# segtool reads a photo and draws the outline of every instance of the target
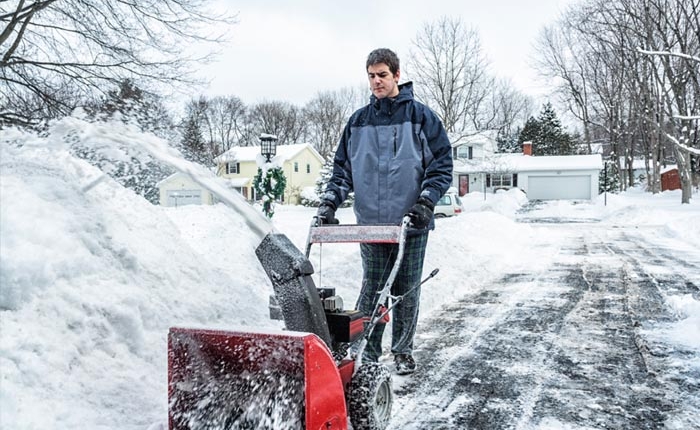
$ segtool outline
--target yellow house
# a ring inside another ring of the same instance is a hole
[[[276,149],[276,154],[271,163],[282,167],[286,180],[286,186],[282,202],[294,204],[299,204],[301,191],[307,187],[314,187],[324,162],[322,157],[311,144],[278,145]],[[232,187],[241,193],[247,200],[256,200],[253,181],[258,169],[258,160],[262,158],[259,145],[250,147],[234,147],[214,159],[217,164],[217,175],[229,180]]]

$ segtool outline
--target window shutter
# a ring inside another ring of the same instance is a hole
[[[236,164],[236,173],[239,173],[240,175],[240,164],[238,161]]]
[[[488,174],[486,176],[486,188],[491,187],[491,176],[492,175]]]
[[[518,175],[516,172],[514,175],[513,173],[512,185],[513,187],[517,187],[518,185],[517,181],[518,179]]]

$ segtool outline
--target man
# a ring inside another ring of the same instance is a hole
[[[337,223],[335,212],[351,191],[355,193],[354,210],[358,224],[400,224],[406,214],[411,220],[401,267],[392,288],[392,295],[402,295],[420,283],[428,235],[428,231],[434,228],[433,212],[435,204],[450,186],[452,178],[451,146],[441,121],[428,107],[414,100],[411,81],[398,86],[400,75],[399,59],[392,50],[382,48],[371,51],[365,64],[372,93],[369,104],[355,112],[344,129],[334,160],[333,174],[327,186],[317,213],[322,223]],[[375,307],[379,291],[384,285],[395,261],[398,248],[397,244],[360,244],[364,280],[356,308],[370,316]],[[415,372],[416,365],[412,353],[419,307],[420,288],[417,288],[393,309],[392,351],[398,375]],[[381,341],[385,325],[378,323],[369,341],[363,358],[377,362],[381,354]]]

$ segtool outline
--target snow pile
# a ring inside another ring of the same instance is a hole
[[[472,212],[476,211],[485,212],[494,212],[508,217],[513,218],[518,210],[528,201],[524,192],[516,188],[505,191],[501,190],[495,193],[489,193],[473,192],[461,197],[462,202],[466,212]]]
[[[108,178],[85,192],[84,188],[102,173],[49,140],[15,134],[3,134],[3,140],[11,138],[15,144],[2,143],[0,194],[3,201],[0,227],[2,340],[0,350],[2,428],[32,429],[59,428],[141,428],[155,421],[162,421],[167,412],[167,379],[166,336],[169,327],[178,325],[217,327],[273,325],[267,318],[268,279],[254,264],[255,237],[237,214],[222,205],[208,208],[205,214],[188,207],[170,216],[164,208],[156,207]]]

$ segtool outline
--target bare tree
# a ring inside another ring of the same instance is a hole
[[[248,121],[252,124],[257,136],[261,133],[269,133],[277,136],[279,144],[296,144],[304,134],[306,125],[303,120],[303,116],[300,108],[287,102],[277,101],[264,101],[252,107],[249,111]]]
[[[238,145],[245,133],[246,123],[245,125],[247,108],[240,98],[233,96],[219,96],[209,100],[206,112],[206,119],[208,126],[210,142],[216,142],[219,151],[224,152],[228,150],[232,147]]]
[[[231,24],[233,18],[210,14],[204,9],[209,0],[16,0],[0,2],[0,101],[0,124],[34,124],[43,116],[58,116],[66,113],[75,106],[80,98],[90,98],[127,79],[132,79],[142,88],[153,88],[159,84],[175,85],[192,82],[190,67],[195,60],[200,62],[209,57],[206,53],[199,58],[187,56],[183,49],[194,41],[218,42],[222,39],[211,31],[220,24]],[[27,101],[29,108],[21,109]]]
[[[307,138],[326,160],[332,158],[345,124],[350,116],[359,105],[358,102],[359,98],[357,89],[349,87],[336,91],[328,91],[319,93],[304,107],[304,114],[307,127]]]
[[[592,126],[591,136],[596,128],[604,132],[604,141],[610,145],[613,160],[622,172],[629,172],[623,186],[632,184],[632,158],[643,154],[650,164],[649,187],[654,193],[660,190],[660,165],[668,159],[676,161],[682,181],[682,203],[690,200],[692,181],[692,155],[700,155],[698,122],[693,113],[700,109],[700,59],[696,53],[700,52],[699,0],[589,0],[569,10],[554,28],[545,32],[540,41],[540,68],[565,83],[558,90],[575,104],[579,119]],[[620,156],[624,159],[624,166],[620,166]]]
[[[502,135],[509,136],[513,136],[517,128],[520,124],[524,124],[534,111],[534,104],[532,98],[519,91],[509,80],[502,79],[495,82],[493,90],[489,95],[487,99],[488,103],[486,111],[492,112],[487,128],[496,130]]]
[[[494,79],[487,71],[487,61],[483,53],[479,36],[475,29],[469,28],[459,19],[443,17],[435,22],[425,24],[414,39],[409,61],[409,75],[417,82],[416,91],[417,96],[434,110],[441,119],[447,131],[458,138],[488,128],[490,111],[485,118],[483,107],[494,84]]]

